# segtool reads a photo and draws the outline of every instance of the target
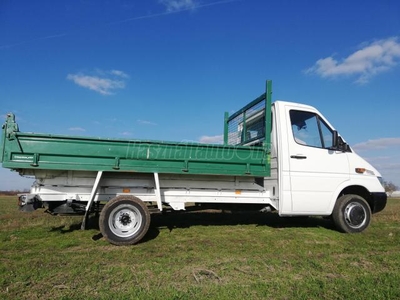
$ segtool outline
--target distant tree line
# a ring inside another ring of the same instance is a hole
[[[388,181],[384,181],[383,184],[384,187],[386,192],[389,194],[393,194],[392,193],[399,190],[399,187],[397,186],[393,183]]]
[[[28,190],[22,190],[24,191],[18,190],[0,190],[0,195],[16,195],[20,193],[27,193],[30,191]]]

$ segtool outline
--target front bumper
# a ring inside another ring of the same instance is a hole
[[[387,201],[387,194],[383,192],[375,192],[377,193],[372,193],[370,194],[369,203],[370,204],[372,213],[376,213],[381,211],[386,207]]]

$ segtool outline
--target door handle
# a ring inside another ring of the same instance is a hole
[[[290,157],[294,159],[307,159],[307,156],[303,155],[291,155]]]

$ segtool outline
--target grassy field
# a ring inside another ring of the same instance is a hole
[[[16,197],[0,196],[0,299],[262,299],[400,299],[400,199],[390,199],[387,208],[382,212],[374,216],[370,227],[365,233],[352,235],[336,232],[328,220],[317,218],[287,220],[279,218],[276,214],[236,213],[218,213],[214,212],[154,215],[151,228],[143,243],[134,246],[120,247],[109,245],[101,236],[94,219],[89,230],[80,231],[81,217],[69,217],[51,216],[41,210],[30,213],[18,212],[16,205]]]

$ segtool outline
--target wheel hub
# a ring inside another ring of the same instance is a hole
[[[119,222],[124,226],[125,226],[132,222],[130,215],[127,213],[122,213],[120,217],[119,218]]]
[[[108,221],[109,227],[112,233],[118,237],[123,238],[135,235],[138,231],[139,232],[143,222],[143,218],[138,208],[132,205],[128,204],[124,204],[114,208],[110,214]]]
[[[345,218],[348,225],[354,228],[358,228],[362,226],[363,226],[366,221],[366,212],[363,206],[357,203],[351,203],[346,207],[345,212]]]

